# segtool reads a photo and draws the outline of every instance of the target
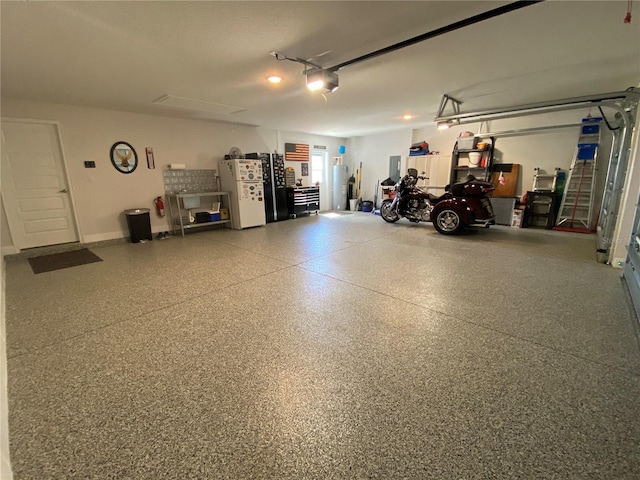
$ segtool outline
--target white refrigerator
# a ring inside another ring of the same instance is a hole
[[[219,173],[221,189],[229,193],[232,228],[240,229],[262,225],[266,225],[262,165],[261,160],[243,159],[233,159],[219,161]]]

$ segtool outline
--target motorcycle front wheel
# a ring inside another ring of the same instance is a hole
[[[386,222],[393,223],[397,222],[400,218],[400,217],[395,207],[392,207],[392,200],[385,200],[382,204],[380,208],[380,212],[381,216]]]
[[[455,210],[449,209],[445,209],[438,213],[433,221],[435,229],[440,233],[446,235],[453,235],[458,233],[465,227],[459,215]]]

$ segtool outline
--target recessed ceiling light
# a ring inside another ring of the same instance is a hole
[[[407,114],[402,117],[405,120],[409,120],[415,117],[412,116],[414,115]]]
[[[273,75],[268,77],[268,81],[275,84],[279,83],[282,81],[282,77],[275,75]]]

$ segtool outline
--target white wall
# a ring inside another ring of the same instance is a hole
[[[333,176],[332,175],[333,157],[339,156],[339,147],[346,144],[344,138],[324,137],[297,132],[277,132],[279,143],[279,152],[284,152],[284,143],[294,143],[309,144],[311,153],[315,150],[322,152],[326,152],[328,159],[326,167],[325,184],[321,185],[320,194],[320,210],[331,210],[332,206]],[[290,167],[294,168],[296,175],[296,179],[301,178],[303,186],[309,186],[311,179],[311,161],[307,162],[309,167],[309,176],[302,177],[301,170],[301,164],[304,162],[293,161],[285,161],[285,167]],[[326,148],[314,148],[314,146],[321,147]],[[346,159],[346,154],[342,160]]]
[[[402,157],[401,175],[406,171],[406,160],[411,144],[423,141],[429,143],[430,150],[444,154],[451,154],[458,135],[463,131],[480,132],[494,132],[552,125],[560,125],[580,123],[589,113],[589,109],[583,109],[495,121],[479,124],[468,124],[445,130],[438,130],[434,124],[422,128],[401,130],[349,139],[348,146],[350,172],[359,167],[359,162],[363,161],[363,174],[362,187],[364,200],[372,200],[376,181],[388,178],[388,156],[398,155]],[[541,134],[499,138],[496,143],[496,149],[494,163],[513,163],[520,164],[520,175],[515,196],[519,197],[533,186],[534,168],[538,167],[545,171],[552,173],[557,166],[568,173],[574,156],[579,134],[579,126]],[[602,186],[606,172],[611,135],[605,127],[599,157],[599,186]],[[608,118],[613,118],[613,113],[608,111]],[[591,112],[594,117],[600,112]],[[599,198],[596,198],[596,205],[599,206]]]
[[[556,166],[568,173],[575,151],[579,134],[579,127],[559,130],[542,134],[517,136],[497,139],[494,163],[514,163],[520,165],[520,178],[517,185],[516,196],[520,196],[533,186],[534,168],[538,167],[552,174]],[[553,125],[561,125],[578,123],[589,114],[589,109],[584,109],[501,120],[489,122],[482,125],[478,124],[463,125],[446,130],[438,130],[434,125],[414,130],[412,137],[412,143],[424,140],[428,142],[432,151],[440,151],[440,153],[451,153],[457,137],[462,131],[481,132],[495,132]],[[599,185],[603,184],[609,157],[608,152],[611,139],[611,135],[605,127],[598,159],[599,169]],[[606,112],[609,119],[613,119],[613,112]],[[599,112],[592,110],[592,116],[599,116]],[[600,201],[596,199],[596,206]]]
[[[360,162],[362,162],[362,168],[361,195],[363,200],[373,201],[377,182],[382,181],[389,177],[389,157],[398,155],[403,158],[408,155],[411,144],[411,129],[406,129],[386,132],[373,135],[357,137],[350,139],[347,152],[352,151],[349,155],[349,172],[355,174],[356,170],[360,168]],[[378,204],[380,193],[378,190]]]
[[[2,118],[20,118],[53,121],[59,124],[66,165],[69,175],[69,186],[75,207],[82,243],[128,237],[128,230],[123,211],[130,208],[153,208],[152,199],[164,193],[162,170],[168,163],[185,163],[189,169],[217,169],[217,164],[233,145],[245,152],[284,152],[284,142],[304,143],[327,146],[327,151],[337,151],[344,139],[275,131],[268,129],[213,122],[190,120],[71,106],[2,99]],[[131,174],[121,174],[114,169],[109,158],[110,147],[117,141],[127,141],[136,149],[140,162],[138,168]],[[168,230],[167,219],[151,214],[153,232]],[[150,170],[146,166],[145,147],[153,147],[156,169]],[[10,236],[2,234],[3,253],[12,245]],[[96,169],[84,169],[84,160],[95,160]],[[301,162],[290,162],[299,170]]]
[[[432,151],[450,153],[460,131],[499,131],[557,124],[577,123],[589,113],[587,109],[495,121],[487,125],[470,124],[444,131],[435,129],[435,124],[413,130],[409,128],[367,136],[344,139],[221,123],[180,119],[96,109],[4,99],[2,107],[2,117],[48,120],[59,124],[72,193],[82,241],[87,242],[127,237],[128,231],[123,210],[136,207],[153,207],[152,199],[163,193],[162,167],[170,163],[184,163],[191,169],[214,168],[233,145],[245,152],[284,152],[284,143],[307,143],[313,151],[315,145],[326,147],[330,169],[333,157],[339,155],[339,145],[347,145],[343,161],[349,168],[349,175],[354,174],[362,162],[362,199],[373,200],[377,182],[388,178],[389,156],[401,155],[404,171],[410,144],[427,140]],[[535,166],[552,172],[556,166],[568,171],[574,154],[578,133],[578,127],[543,134],[497,139],[496,162],[521,164],[521,174],[516,196],[531,188]],[[119,140],[130,142],[136,149],[141,162],[133,174],[124,175],[114,170],[109,159],[110,145]],[[1,214],[3,254],[11,250],[12,244],[3,211]],[[321,198],[321,209],[331,209],[331,172]],[[147,169],[144,153],[145,147],[153,147],[156,160],[156,170]],[[152,214],[152,230],[156,232],[169,229],[165,219]],[[301,177],[301,162],[285,162],[296,170],[296,178],[302,178],[306,185],[311,177]],[[604,178],[607,155],[601,155],[600,184]],[[84,160],[95,160],[97,169],[84,169]]]

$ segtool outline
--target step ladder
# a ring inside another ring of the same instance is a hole
[[[540,173],[540,167],[535,167],[534,171],[532,191],[535,192],[555,192],[557,187],[558,175],[560,171],[560,168],[556,167],[553,174]]]
[[[580,134],[571,167],[565,187],[563,197],[554,229],[584,233],[589,233],[593,231],[593,218],[597,165],[597,157],[600,140],[602,117],[587,117],[582,120],[583,124],[580,129]]]

